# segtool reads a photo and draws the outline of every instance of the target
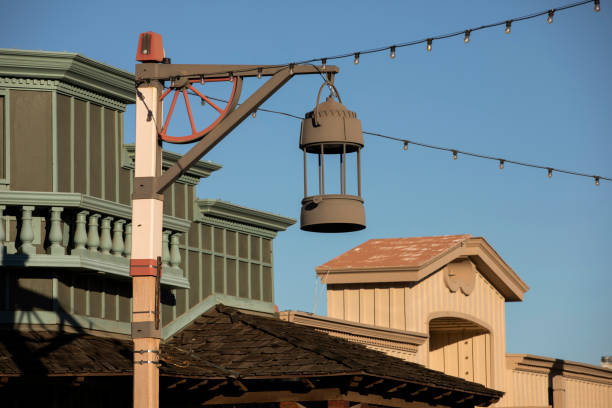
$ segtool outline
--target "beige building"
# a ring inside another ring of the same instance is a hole
[[[505,302],[522,301],[524,294],[529,288],[516,273],[483,238],[466,235],[450,236],[370,240],[316,268],[316,273],[327,286],[327,317],[292,311],[280,313],[283,319],[312,327],[403,359],[505,392],[497,407],[573,407],[612,408],[612,370],[592,365],[525,354],[506,354]]]

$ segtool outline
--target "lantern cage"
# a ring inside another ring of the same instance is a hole
[[[332,83],[326,81],[319,90],[316,105],[313,111],[307,113],[302,121],[299,147],[303,150],[304,160],[304,197],[302,201],[301,216],[301,229],[306,231],[331,233],[359,231],[365,228],[365,219],[364,202],[361,196],[361,179],[360,152],[364,145],[361,124],[357,118],[356,113],[349,110],[343,105],[338,91]],[[325,163],[335,159],[339,161],[340,189],[339,194],[326,194],[325,185],[326,176]],[[318,169],[318,195],[308,195],[308,175],[307,155],[317,155]],[[355,155],[357,195],[347,194],[347,159]],[[319,103],[322,90],[325,86],[329,86],[339,101],[337,103],[331,94],[324,103]]]

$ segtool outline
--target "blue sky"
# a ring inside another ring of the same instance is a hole
[[[363,158],[363,193],[366,205],[367,230],[343,235],[324,235],[302,232],[297,225],[278,235],[275,246],[275,297],[280,308],[312,311],[316,294],[314,267],[371,238],[402,237],[469,233],[484,237],[531,288],[522,303],[507,303],[507,352],[535,354],[599,364],[600,356],[612,353],[611,299],[612,269],[608,256],[612,242],[612,183],[604,181],[597,188],[592,179],[556,174],[549,180],[545,171],[507,165],[500,171],[497,163],[460,156],[455,162],[450,153],[432,151],[413,146],[403,152],[402,144],[365,135]],[[556,14],[553,24],[546,24],[546,17],[514,24],[510,36],[501,27],[473,33],[467,46],[461,37],[434,42],[432,53],[425,52],[425,45],[399,49],[393,61],[387,54],[363,55],[358,66],[349,59],[336,62],[342,73],[335,79],[345,105],[358,113],[364,129],[416,141],[605,176],[612,176],[611,106],[612,4],[602,0],[602,12],[594,14],[592,4]],[[0,47],[74,52],[133,72],[138,33],[151,30],[162,34],[167,55],[174,63],[275,64],[405,42],[485,24],[565,4],[563,0],[517,1],[336,1],[192,1],[174,2],[110,1],[101,2],[24,0],[3,5]],[[247,120],[205,158],[225,167],[198,186],[200,198],[218,198],[298,219],[302,189],[302,162],[298,147],[299,121],[262,112]],[[313,108],[320,77],[296,77],[263,106],[301,115]],[[126,120],[127,141],[133,140],[133,108],[128,109]],[[246,80],[243,95],[249,95],[261,82]],[[317,313],[325,313],[325,300],[319,297]],[[185,151],[182,146],[169,146],[174,151]]]

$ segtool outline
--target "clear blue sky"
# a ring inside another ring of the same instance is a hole
[[[522,303],[507,303],[507,352],[536,354],[597,364],[603,354],[612,354],[612,267],[608,257],[612,247],[612,183],[603,181],[598,188],[591,179],[556,174],[549,180],[545,171],[508,166],[500,171],[497,163],[464,157],[454,162],[452,155],[411,146],[406,153],[398,143],[367,136],[363,154],[363,185],[368,227],[364,231],[343,235],[324,235],[302,232],[297,225],[278,235],[275,247],[275,292],[279,308],[313,311],[315,292],[314,267],[371,238],[423,236],[469,233],[484,237],[531,288]],[[433,144],[612,177],[612,74],[612,2],[602,1],[602,11],[594,14],[592,4],[557,14],[553,25],[546,24],[546,17],[514,24],[510,36],[500,28],[474,33],[468,46],[459,38],[435,42],[430,53],[422,46],[398,49],[394,61],[385,54],[363,56],[356,67],[350,59],[338,62],[341,72],[336,81],[346,107],[356,111],[365,129]],[[317,1],[299,2],[277,1],[102,1],[6,1],[0,31],[0,47],[75,52],[132,72],[138,33],[150,30],[163,34],[166,53],[176,63],[274,64],[403,42],[476,26],[565,4],[564,0],[518,1],[380,1]],[[298,218],[302,191],[301,153],[298,149],[299,121],[261,112],[256,119],[249,119],[205,158],[225,166],[197,188],[200,198],[221,198],[234,203]],[[320,78],[297,76],[264,106],[301,115],[313,107]],[[126,132],[128,141],[133,140],[133,108],[128,109]],[[252,91],[260,82],[247,80],[243,96]],[[319,299],[317,312],[324,313],[325,302]]]

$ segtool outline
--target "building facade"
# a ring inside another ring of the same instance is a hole
[[[289,321],[306,325],[406,360],[505,392],[505,396],[495,405],[506,407],[590,407],[602,408],[612,406],[612,370],[586,364],[529,355],[506,354],[505,302],[521,301],[528,287],[514,271],[484,239],[467,235],[370,240],[316,268],[316,273],[327,286],[327,318],[300,312],[283,312],[282,317]]]
[[[134,364],[131,331],[132,288],[129,273],[132,240],[131,207],[134,173],[134,146],[124,144],[123,124],[126,105],[134,102],[134,75],[73,53],[38,52],[0,49],[0,401],[11,408],[36,406],[132,407],[132,376]],[[500,391],[371,350],[277,318],[274,301],[273,239],[296,220],[218,200],[198,199],[195,185],[221,168],[211,162],[198,162],[164,193],[161,290],[160,295],[161,350],[155,362],[160,368],[160,407],[184,407],[208,405],[251,408],[279,408],[420,407],[434,402],[439,407],[489,405],[504,395]],[[166,170],[180,158],[179,154],[163,151],[163,166]],[[418,342],[428,338],[416,335]]]

